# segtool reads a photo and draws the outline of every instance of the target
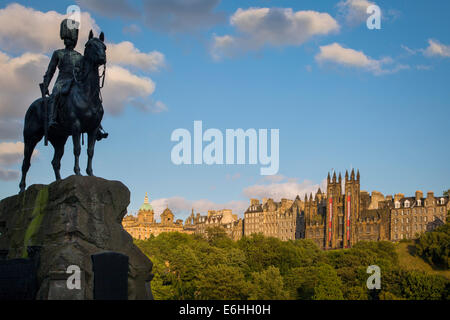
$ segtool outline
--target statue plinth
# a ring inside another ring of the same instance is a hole
[[[40,246],[40,262],[37,272],[38,291],[36,299],[94,299],[94,277],[92,261],[92,255],[112,251],[128,256],[128,299],[152,299],[149,283],[151,277],[152,263],[133,243],[132,237],[123,229],[121,222],[126,213],[130,198],[130,192],[125,185],[117,181],[110,181],[95,177],[71,176],[63,180],[57,181],[49,185],[32,185],[24,193],[10,197],[0,201],[0,251],[7,252],[7,259],[27,258],[29,247]],[[69,266],[79,266],[81,289],[67,289],[67,281],[71,275]]]

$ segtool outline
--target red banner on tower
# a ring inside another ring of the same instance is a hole
[[[350,225],[351,207],[351,197],[352,196],[348,195],[347,200],[347,224],[346,222],[347,228],[347,241],[351,240],[350,239]]]
[[[332,225],[333,209],[333,204],[332,197],[330,197],[329,202],[329,235],[328,239],[329,243],[331,241],[332,231]]]

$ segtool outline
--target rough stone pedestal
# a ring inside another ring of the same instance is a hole
[[[27,258],[27,246],[41,246],[40,263],[38,270],[38,288],[37,299],[93,299],[93,272],[91,255],[107,251],[119,252],[129,257],[128,286],[128,299],[152,299],[149,282],[152,277],[152,263],[133,243],[132,237],[124,230],[121,224],[130,200],[130,192],[125,185],[117,181],[110,181],[95,177],[71,176],[66,179],[47,185],[32,185],[24,193],[10,197],[0,201],[0,250],[8,250],[8,259]],[[66,280],[74,273],[67,273],[68,266],[78,266],[81,271],[81,289],[67,289]]]

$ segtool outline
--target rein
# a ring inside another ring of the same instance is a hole
[[[104,87],[106,75],[106,61],[104,65],[103,63],[103,71],[101,75],[99,77],[99,95],[100,103],[104,102],[103,101],[102,95],[101,93],[101,89]],[[90,70],[88,70],[83,76],[82,74],[82,79],[77,79],[75,71],[75,67],[73,70],[73,78],[76,83],[79,84],[85,81],[87,78],[90,72]],[[82,140],[82,145],[84,145],[84,135],[83,133],[81,134]]]
[[[103,71],[101,75],[99,77],[99,89],[101,89],[104,87],[106,76],[106,63],[102,65],[103,67]],[[73,70],[73,78],[75,82],[79,84],[86,80],[88,76],[89,72],[89,69],[84,75],[83,74],[81,79],[77,79],[77,77],[75,71],[75,67]],[[100,102],[103,102],[101,91],[99,91],[99,94]]]

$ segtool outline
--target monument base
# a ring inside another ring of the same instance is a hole
[[[128,299],[153,299],[150,286],[152,263],[133,243],[132,237],[124,230],[121,224],[130,200],[130,192],[125,185],[117,181],[109,181],[98,177],[71,176],[63,180],[57,181],[49,185],[32,185],[24,193],[0,200],[0,250],[8,260],[28,257],[28,247],[40,247],[40,261],[37,270],[37,292],[36,299],[94,299],[94,272],[92,256],[107,252],[116,252],[128,257],[128,270],[127,293]],[[104,273],[110,275],[116,266],[112,265]],[[96,268],[96,273],[101,276],[102,269]]]

